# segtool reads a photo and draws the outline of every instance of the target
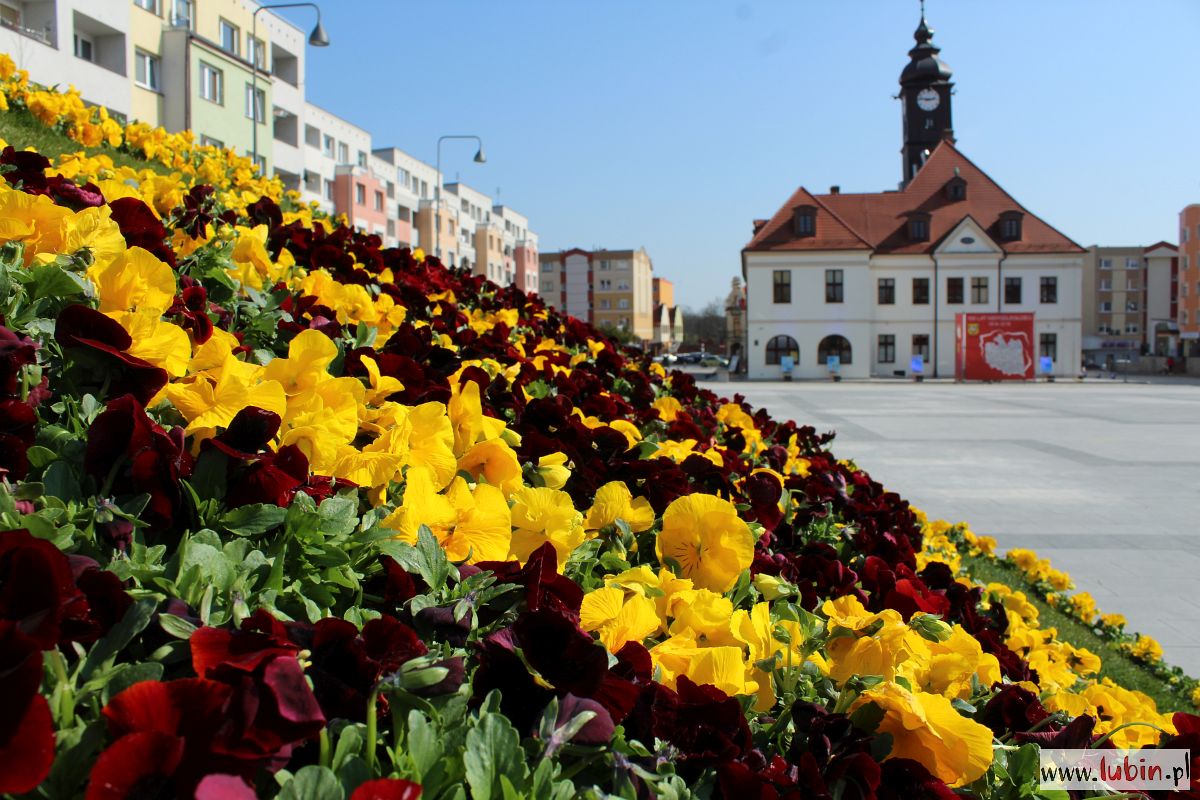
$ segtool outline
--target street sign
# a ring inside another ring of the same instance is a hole
[[[835,355],[827,356],[827,368],[831,373],[836,374],[840,371],[840,356]]]
[[[920,355],[916,355],[911,358],[910,369],[914,374],[923,374],[924,366],[924,358]]]
[[[1049,374],[1053,372],[1054,367],[1053,358],[1049,356],[1040,356],[1040,371],[1044,374]]]

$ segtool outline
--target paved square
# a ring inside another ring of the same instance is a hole
[[[753,406],[765,406],[775,416],[838,432],[832,448],[839,457],[851,459],[934,518],[969,522],[974,532],[996,537],[1000,551],[1028,546],[1071,575],[1078,589],[1091,592],[1102,612],[1124,613],[1131,630],[1151,635],[1163,645],[1166,660],[1196,677],[1200,670],[1200,386],[1183,384],[1128,384],[1095,381],[1003,385],[889,382],[836,383],[705,383],[720,394],[742,393]]]

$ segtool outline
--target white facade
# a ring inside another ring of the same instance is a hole
[[[273,171],[288,189],[302,191],[306,156],[304,140],[307,102],[305,92],[307,33],[288,21],[268,11],[257,14],[258,38],[270,41],[267,65],[271,72],[271,107],[268,122],[272,130],[271,154]]]
[[[129,7],[126,2],[101,2],[97,0],[0,0],[0,51],[10,55],[19,68],[28,70],[32,81],[64,89],[69,85],[74,85],[85,102],[105,106],[120,115],[130,114],[133,61],[131,43],[128,35]]]
[[[797,344],[794,378],[827,378],[831,372],[818,356],[821,342],[830,335],[844,336],[851,346],[851,363],[841,363],[840,374],[847,378],[890,377],[900,374],[911,375],[910,363],[924,336],[928,344],[926,376],[953,377],[955,360],[954,318],[957,313],[1035,313],[1035,340],[1042,341],[1042,334],[1054,334],[1055,375],[1069,376],[1077,373],[1081,348],[1082,254],[1008,254],[968,218],[930,255],[875,254],[869,250],[750,252],[744,254],[748,317],[747,350],[748,378],[763,380],[783,378],[782,365],[768,363],[768,344],[775,336],[790,336]],[[842,302],[827,302],[826,287],[828,270],[841,270]],[[790,280],[790,302],[775,302],[775,271],[786,272]],[[1005,279],[1020,278],[1020,303],[1004,303]],[[1042,278],[1054,278],[1056,302],[1041,302]],[[949,279],[962,279],[962,303],[948,302]],[[880,303],[880,279],[893,281],[894,303]],[[926,281],[927,301],[916,302],[914,279]],[[986,300],[979,289],[986,285]]]
[[[334,213],[333,189],[337,166],[354,165],[358,152],[371,153],[371,136],[367,131],[309,102],[305,105],[304,128],[304,177],[301,195],[305,203],[316,201],[325,212]]]

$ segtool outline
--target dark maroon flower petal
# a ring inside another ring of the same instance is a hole
[[[349,800],[419,800],[422,792],[422,787],[418,784],[402,779],[384,778],[368,781],[360,784],[350,796]]]
[[[613,719],[606,708],[594,700],[586,698],[581,698],[569,693],[560,698],[556,728],[561,728],[582,712],[589,711],[596,715],[581,728],[570,741],[575,744],[588,745],[603,745],[610,742],[615,729]]]
[[[263,681],[275,698],[277,711],[282,718],[288,722],[305,729],[311,729],[311,733],[299,738],[306,738],[317,733],[324,725],[325,719],[305,677],[304,671],[299,662],[293,655],[276,657],[264,668]]]
[[[96,310],[84,305],[75,304],[62,309],[56,320],[55,338],[63,347],[97,347],[103,345],[118,351],[125,351],[132,345],[132,338],[118,322]]]
[[[25,530],[0,532],[0,619],[11,620],[42,649],[54,648],[60,639],[60,626],[65,615],[79,613],[78,604],[83,603],[82,611],[86,615],[86,602],[75,586],[67,558],[51,542],[35,538]]]
[[[49,774],[54,759],[55,747],[55,736],[48,701],[40,695],[35,695],[17,721],[16,728],[8,739],[0,739],[0,794],[23,794],[36,788]]]
[[[85,800],[131,800],[135,798],[169,796],[174,794],[174,774],[183,756],[185,742],[176,736],[159,732],[139,732],[123,736],[101,753],[91,771]]]
[[[213,439],[212,443],[232,458],[243,460],[248,460],[265,450],[278,431],[282,420],[277,413],[252,406],[248,406],[237,413],[226,430]]]

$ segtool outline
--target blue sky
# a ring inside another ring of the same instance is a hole
[[[900,175],[900,111],[896,83],[920,15],[916,0],[440,0],[422,3],[393,0],[326,0],[321,5],[332,46],[308,51],[308,99],[372,131],[375,146],[397,146],[433,163],[438,135],[475,133],[484,137],[489,163],[476,166],[468,143],[442,147],[446,180],[458,178],[528,215],[545,251],[571,247],[647,247],[658,274],[676,282],[678,303],[697,308],[727,291],[755,218],[770,216],[799,184],[814,190],[877,191],[895,187]],[[1142,244],[1175,239],[1178,211],[1200,199],[1199,1],[1153,0],[1137,4],[1112,0],[927,0],[927,15],[955,79],[954,124],[960,148],[1028,208],[1082,244]],[[313,23],[311,9],[284,12],[306,29]]]

